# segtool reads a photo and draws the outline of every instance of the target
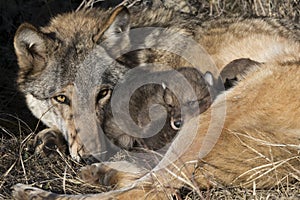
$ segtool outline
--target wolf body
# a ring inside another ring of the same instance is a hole
[[[192,119],[184,123],[181,131],[174,141],[160,164],[168,163],[165,167],[156,167],[150,172],[128,163],[120,162],[103,163],[85,167],[83,171],[86,178],[91,177],[98,183],[113,185],[120,188],[112,191],[99,194],[67,195],[59,195],[26,185],[19,184],[14,187],[14,198],[23,200],[30,199],[85,199],[89,200],[96,199],[169,199],[181,186],[190,187],[196,191],[200,188],[206,188],[218,184],[236,186],[263,188],[270,188],[277,184],[282,184],[281,180],[292,181],[299,176],[299,140],[300,136],[299,129],[300,106],[297,92],[300,88],[299,80],[300,74],[300,61],[299,57],[287,62],[278,61],[262,64],[250,73],[234,87],[221,95],[219,95],[210,108],[198,117]],[[220,121],[213,120],[211,110],[219,110],[226,104],[226,114],[224,126],[218,139],[212,150],[204,155],[202,146],[208,131],[218,132]],[[193,128],[198,123],[200,126],[190,146],[172,163],[169,163],[170,155],[180,153],[177,149],[186,144],[186,138],[191,136]],[[123,169],[130,169],[128,172]],[[293,178],[288,175],[292,174]]]
[[[78,160],[85,155],[102,155],[106,148],[101,127],[105,118],[105,110],[109,103],[113,88],[128,70],[144,63],[151,63],[162,64],[151,70],[160,70],[175,69],[181,66],[190,66],[199,67],[201,72],[211,71],[215,76],[218,72],[213,66],[217,69],[221,69],[232,60],[240,58],[248,58],[260,62],[269,62],[275,59],[287,60],[291,57],[299,55],[299,28],[297,24],[271,19],[236,19],[201,22],[199,19],[163,9],[151,10],[130,15],[127,9],[123,7],[119,7],[113,10],[90,9],[60,15],[52,19],[49,25],[38,29],[29,24],[22,24],[16,33],[14,43],[20,69],[18,79],[19,88],[25,94],[28,106],[36,117],[40,118],[48,126],[61,131],[68,143],[71,156]],[[199,51],[198,45],[204,48]],[[88,148],[82,144],[89,144]],[[190,43],[190,39],[196,43]],[[205,53],[209,54],[210,58]]]
[[[124,162],[106,163],[84,168],[85,174],[89,174],[109,185],[113,184],[121,188],[107,193],[88,195],[58,195],[25,185],[15,185],[13,194],[16,199],[108,199],[157,198],[166,199],[177,189],[184,185],[188,185],[196,190],[208,187],[217,182],[227,185],[234,185],[252,187],[254,183],[257,188],[271,187],[286,177],[289,172],[299,173],[299,125],[300,107],[298,99],[300,64],[299,28],[297,24],[271,19],[247,19],[221,20],[202,22],[198,19],[163,10],[148,11],[135,15],[130,15],[126,8],[120,7],[111,12],[97,9],[86,10],[61,15],[53,19],[48,26],[38,29],[28,24],[21,25],[16,34],[14,43],[20,68],[18,82],[20,89],[26,96],[28,104],[33,113],[47,125],[61,131],[68,142],[71,156],[77,159],[86,154],[101,154],[105,148],[101,126],[106,118],[106,110],[112,101],[111,97],[119,80],[123,78],[128,71],[144,63],[162,64],[149,70],[157,71],[175,69],[181,66],[200,66],[200,71],[204,72],[211,68],[212,60],[220,71],[234,59],[247,58],[264,64],[252,71],[234,87],[218,97],[207,111],[185,122],[163,159],[156,168],[149,172],[138,166],[132,166],[132,172],[123,172]],[[156,26],[164,29],[146,29],[146,34],[137,39],[143,43],[134,46],[133,41],[136,32],[131,33],[135,28],[152,27]],[[214,143],[205,144],[207,131],[217,132],[221,131]],[[191,38],[204,48],[212,59],[187,41]],[[218,112],[226,103],[226,110],[223,127],[221,122],[222,113]],[[175,151],[180,147],[190,147],[184,150]],[[216,118],[212,118],[213,111],[217,111]],[[170,161],[173,155],[178,155],[177,159]],[[184,35],[186,40],[177,39]],[[141,51],[143,45],[148,48]],[[199,129],[193,130],[200,123]],[[104,173],[93,173],[97,170]],[[90,144],[87,148],[84,144]]]

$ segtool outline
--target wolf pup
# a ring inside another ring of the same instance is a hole
[[[105,111],[107,114],[103,124],[103,129],[106,136],[116,144],[121,147],[127,149],[131,149],[134,147],[140,147],[153,150],[157,150],[163,147],[172,141],[185,120],[197,114],[200,114],[207,110],[212,103],[218,92],[216,87],[214,86],[215,82],[211,73],[207,71],[204,75],[195,68],[185,67],[177,70],[187,81],[191,88],[191,91],[195,93],[195,98],[186,102],[178,100],[184,95],[185,91],[176,90],[177,97],[163,80],[167,79],[172,80],[169,84],[175,84],[180,81],[180,77],[174,71],[154,72],[150,72],[150,76],[152,76],[162,80],[161,84],[147,84],[137,89],[130,98],[129,105],[129,116],[140,128],[145,127],[140,132],[140,137],[134,137],[121,130],[121,129],[116,123],[112,114],[111,107]],[[162,106],[167,111],[166,120],[161,130],[158,130],[158,133],[150,137],[147,134],[151,128],[151,120],[158,121],[164,118],[163,114],[159,112],[154,113],[155,116],[152,120],[149,113],[151,106]],[[135,75],[131,81],[129,77],[126,84],[130,84],[137,80]],[[190,107],[188,112],[186,107]],[[182,112],[186,113],[183,117]],[[145,77],[138,77],[143,79]],[[142,70],[141,73],[145,73]]]
[[[224,67],[220,73],[220,76],[223,81],[224,86],[225,90],[231,88],[244,78],[244,76],[252,70],[253,70],[254,67],[259,67],[261,63],[255,61],[248,58],[241,58],[232,61]]]

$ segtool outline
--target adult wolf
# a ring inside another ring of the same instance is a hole
[[[99,183],[112,184],[118,187],[124,187],[107,193],[86,195],[59,195],[44,191],[37,188],[19,184],[14,187],[14,197],[21,200],[32,199],[84,199],[88,200],[97,199],[167,199],[184,185],[196,189],[209,187],[217,182],[226,185],[232,185],[261,188],[272,187],[283,180],[291,181],[300,177],[299,171],[300,167],[299,154],[300,124],[300,103],[297,91],[300,91],[300,59],[296,57],[288,62],[277,61],[273,63],[267,63],[249,73],[240,83],[217,98],[210,109],[219,109],[225,102],[227,106],[226,120],[219,140],[212,150],[205,156],[201,157],[201,148],[205,134],[210,128],[213,132],[219,124],[211,120],[210,112],[204,112],[201,116],[201,120],[193,119],[183,125],[182,131],[175,140],[164,158],[160,164],[169,163],[169,156],[173,153],[177,154],[177,147],[185,143],[186,138],[190,136],[192,127],[199,123],[202,124],[196,135],[190,148],[173,163],[164,168],[157,168],[147,173],[141,168],[131,169],[131,173],[122,171],[131,165],[123,162],[107,163],[86,167],[83,171],[86,177],[91,177]],[[116,171],[117,166],[122,170]]]
[[[124,7],[119,7],[113,10],[92,9],[63,14],[52,19],[49,25],[38,29],[29,24],[22,24],[16,33],[14,43],[20,69],[19,73],[18,82],[21,91],[26,95],[27,103],[33,113],[56,132],[61,131],[68,143],[71,156],[77,159],[88,154],[101,155],[106,149],[101,127],[105,116],[105,110],[109,104],[113,88],[129,69],[144,63],[161,63],[157,70],[182,66],[200,66],[202,71],[212,70],[212,60],[219,70],[233,60],[239,58],[249,58],[256,61],[265,63],[277,59],[287,60],[291,56],[299,56],[299,28],[296,24],[270,19],[221,20],[202,22],[198,19],[162,9],[151,10],[130,15],[128,10]],[[210,54],[210,59],[202,51],[198,51],[194,44],[189,39],[202,46]],[[135,28],[143,28],[142,31],[135,32]],[[89,144],[89,150],[82,144]]]

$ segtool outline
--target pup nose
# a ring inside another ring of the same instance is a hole
[[[91,155],[87,155],[89,156],[84,156],[81,158],[84,163],[88,165],[90,165],[94,163],[97,163],[102,162],[93,156]]]

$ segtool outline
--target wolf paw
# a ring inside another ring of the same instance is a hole
[[[29,150],[37,154],[39,154],[43,156],[48,156],[54,153],[58,150],[63,153],[65,153],[67,149],[67,144],[61,132],[55,129],[48,128],[41,131],[36,135],[34,139],[29,142],[28,147]]]
[[[80,174],[81,178],[86,182],[92,184],[92,185],[96,185],[115,186],[117,183],[114,178],[117,172],[118,171],[105,165],[101,163],[94,163],[96,164],[89,165],[82,168],[81,167]]]
[[[84,181],[94,185],[99,185],[111,186],[115,188],[120,188],[129,185],[137,179],[139,178],[146,173],[145,171],[130,163],[126,161],[121,161],[117,162],[111,162],[97,163],[81,168],[80,175],[81,173],[81,177]]]
[[[12,189],[13,189],[12,193],[13,199],[18,200],[28,200],[32,199],[39,200],[46,199],[50,197],[50,193],[40,189],[32,187],[28,185],[21,184],[17,184],[15,185],[14,185]],[[53,195],[52,197],[54,197]]]

